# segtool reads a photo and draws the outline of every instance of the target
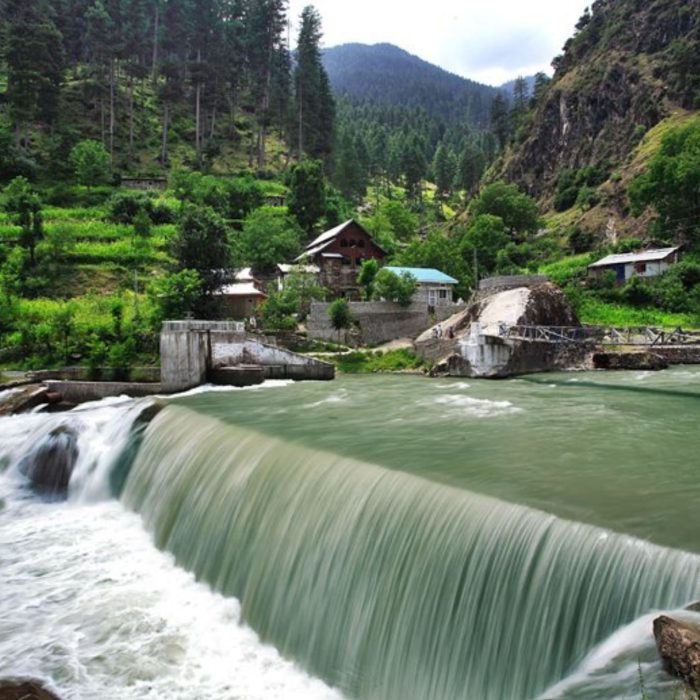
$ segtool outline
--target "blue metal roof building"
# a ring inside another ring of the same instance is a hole
[[[454,285],[458,284],[457,280],[434,268],[423,268],[403,267],[387,266],[384,268],[398,275],[409,273],[415,278],[418,284]]]

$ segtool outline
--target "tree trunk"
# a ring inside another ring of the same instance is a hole
[[[130,78],[129,93],[129,136],[128,159],[129,166],[131,166],[133,160],[134,140],[134,81],[133,76]]]
[[[109,94],[110,102],[109,125],[109,146],[110,168],[113,164],[114,148],[115,115],[115,60],[113,57],[110,61],[109,72]]]
[[[213,140],[215,135],[216,117],[216,105],[215,103],[212,109],[211,122],[209,140]]]
[[[152,53],[152,80],[154,84],[157,79],[158,55],[158,45],[159,23],[159,5],[157,1],[155,6],[154,25],[153,46]]]
[[[104,146],[106,142],[106,123],[104,97],[102,94],[100,97],[100,113],[101,135],[101,141]]]
[[[265,84],[265,90],[263,95],[262,106],[263,119],[259,126],[258,141],[258,168],[261,169],[265,166],[265,159],[267,128],[267,121],[270,103],[270,97],[272,77],[272,68],[273,48],[271,45],[269,49],[268,63]]]
[[[195,93],[195,148],[198,162],[201,158],[201,87],[200,76],[197,74],[197,81]],[[201,50],[198,48],[197,55],[197,64],[201,64]]]
[[[168,157],[168,137],[169,115],[169,106],[167,102],[164,104],[162,138],[161,151],[161,164],[164,168],[167,163]]]
[[[302,160],[303,150],[303,85],[300,76],[299,81],[299,91],[298,98],[299,102],[298,125],[298,157],[300,162]]]

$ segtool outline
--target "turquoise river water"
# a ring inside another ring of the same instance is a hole
[[[679,367],[662,372],[548,374],[496,382],[399,376],[342,377],[331,383],[272,383],[250,390],[199,390],[171,399],[145,429],[134,421],[150,400],[119,399],[87,405],[65,414],[36,414],[0,419],[0,677],[23,674],[44,679],[65,698],[295,698],[440,699],[672,698],[677,688],[658,663],[650,627],[659,610],[695,619],[683,607],[700,599],[700,368]],[[39,499],[28,487],[20,465],[60,427],[77,435],[78,456],[66,501]]]

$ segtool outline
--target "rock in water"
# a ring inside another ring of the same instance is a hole
[[[685,681],[696,693],[700,692],[700,627],[689,623],[683,622],[664,616],[660,616],[654,620],[654,634],[658,650],[663,662],[664,669],[671,674]]]
[[[48,495],[64,495],[67,491],[71,475],[78,456],[77,436],[70,428],[63,426],[52,430],[47,439],[43,442],[29,455],[23,459],[19,466],[20,471],[27,476],[37,490]]]
[[[60,700],[55,694],[47,690],[41,683],[31,680],[0,680],[0,700]]]

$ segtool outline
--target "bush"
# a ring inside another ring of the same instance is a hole
[[[157,201],[144,192],[120,191],[113,195],[109,203],[109,216],[110,220],[117,223],[132,224],[140,211],[144,211],[154,225],[170,224],[175,221],[175,214],[166,203]]]
[[[590,251],[593,246],[594,241],[594,237],[592,233],[579,227],[575,227],[569,232],[568,239],[568,245],[573,254],[578,254]]]

